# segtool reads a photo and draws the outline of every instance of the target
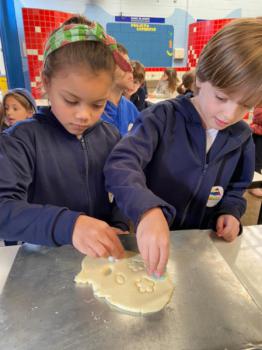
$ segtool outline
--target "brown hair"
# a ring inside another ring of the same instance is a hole
[[[5,106],[7,98],[11,96],[15,98],[25,109],[28,113],[32,113],[32,115],[35,111],[35,110],[31,103],[22,95],[18,93],[11,91],[9,91],[4,95],[3,100],[1,105],[0,116],[0,130],[1,130],[4,123],[5,117],[6,116],[5,111]]]
[[[173,92],[175,91],[179,80],[178,81],[177,75],[177,71],[173,68],[167,68],[166,70],[165,68],[164,74],[166,74],[168,78],[167,80],[168,82],[168,87],[171,92]]]
[[[135,61],[131,61],[131,65],[133,69],[133,76],[134,80],[138,81],[141,84],[143,84],[145,80],[145,70],[144,65],[139,62],[134,60]]]
[[[120,53],[127,55],[128,55],[128,51],[125,47],[125,46],[120,43],[117,43],[117,49],[118,49]]]
[[[251,107],[262,103],[262,19],[247,19],[243,18],[230,22],[214,35],[204,48],[201,53],[196,70],[196,77],[203,82],[209,81],[213,86],[222,90],[228,95],[232,95],[242,93],[242,98],[240,102]]]
[[[177,87],[177,91],[179,94],[183,94],[188,90],[194,91],[195,77],[195,73],[194,69],[183,74],[182,79],[182,83]]]
[[[5,107],[6,99],[11,96],[15,98],[26,110],[26,111],[34,113],[35,111],[32,105],[25,97],[18,93],[11,91],[9,91],[4,95],[3,100],[3,113],[5,116]]]
[[[84,66],[90,69],[94,72],[97,72],[102,70],[107,71],[111,74],[113,80],[113,76],[115,68],[115,64],[111,50],[104,43],[96,41],[79,41],[77,42],[73,42],[64,46],[63,46],[49,54],[46,59],[42,72],[46,77],[50,79],[56,72],[60,70],[66,66],[71,66],[73,67],[77,65]],[[72,24],[83,24],[90,25],[91,22],[83,16],[75,16],[63,22],[63,25]],[[52,35],[57,29],[50,34]]]
[[[76,24],[82,24],[89,25],[89,27],[92,23],[93,22],[89,20],[85,17],[81,15],[77,15],[72,17],[71,17],[63,23],[63,25]]]

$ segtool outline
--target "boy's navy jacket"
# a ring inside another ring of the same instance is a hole
[[[136,107],[139,110],[137,111],[141,111],[147,107],[145,99],[146,99],[146,94],[145,90],[141,85],[136,92],[132,95],[131,94],[130,100]]]
[[[113,225],[122,223],[123,219],[118,211],[109,201],[108,194],[104,188],[103,166],[109,153],[120,137],[118,131],[111,125],[103,122],[99,122],[91,128],[86,130],[81,140],[66,131],[49,109],[45,108],[30,119],[23,121],[4,131],[0,136],[0,238],[9,240],[24,241],[37,244],[50,245],[60,245],[72,243],[72,234],[75,221],[81,213],[104,220]],[[115,214],[112,220],[110,215]]]
[[[114,194],[117,204],[130,219],[137,225],[142,214],[153,207],[161,207],[172,229],[214,228],[215,219],[221,214],[230,214],[239,219],[245,211],[246,202],[242,195],[245,189],[252,180],[254,171],[254,146],[248,126],[243,120],[219,132],[208,154],[206,154],[206,133],[198,113],[189,99],[185,96],[159,103],[143,111],[135,123],[132,129],[115,147],[109,157],[104,170],[107,189]],[[212,207],[206,207],[213,186],[221,186],[224,190],[224,195],[218,204]]]

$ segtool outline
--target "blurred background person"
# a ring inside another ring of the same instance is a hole
[[[3,130],[13,125],[17,122],[31,117],[37,110],[36,104],[34,99],[29,91],[23,88],[16,88],[11,90],[10,90],[4,95],[3,102],[3,114],[0,122],[0,126],[1,130]]]
[[[146,102],[147,94],[147,88],[145,82],[145,69],[143,64],[138,61],[134,60],[131,63],[133,70],[133,88],[125,91],[125,95],[136,107],[139,111],[141,111],[147,107],[147,100]]]
[[[102,115],[102,120],[114,125],[119,131],[122,137],[124,135],[132,128],[133,124],[139,113],[135,105],[131,102],[123,95],[125,91],[133,88],[133,74],[131,64],[130,69],[125,71],[118,66],[116,66],[114,76],[114,80],[105,108],[104,112]],[[118,50],[124,59],[129,62],[128,52],[122,44],[118,43],[117,46]]]
[[[177,90],[178,94],[183,95],[184,95],[190,98],[194,96],[195,75],[195,73],[194,69],[183,74],[181,83],[177,88]]]
[[[153,94],[156,97],[158,97],[173,98],[177,96],[177,91],[176,91],[179,80],[177,76],[177,71],[173,68],[167,68],[163,73],[163,74],[160,79]]]

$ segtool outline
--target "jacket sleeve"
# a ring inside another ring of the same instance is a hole
[[[242,149],[242,154],[233,175],[227,188],[223,198],[215,214],[215,218],[223,214],[228,214],[232,215],[240,220],[241,216],[245,213],[246,207],[246,201],[243,195],[245,191],[248,187],[252,181],[254,175],[255,167],[255,152],[254,145],[251,135],[248,140],[243,144]]]
[[[113,193],[117,204],[126,216],[137,226],[142,214],[148,210],[155,207],[161,207],[170,226],[174,218],[175,209],[169,204],[157,196],[149,190],[146,184],[146,177],[144,171],[145,168],[152,158],[165,129],[165,117],[166,111],[164,110],[167,106],[154,107],[154,114],[150,108],[141,113],[130,132],[115,146],[106,163],[104,170],[107,190]]]
[[[33,183],[34,170],[37,163],[35,156],[35,152],[33,142],[25,142],[18,138],[8,135],[1,135],[0,138],[0,235],[1,239],[20,241],[51,246],[56,245],[70,244],[72,241],[72,233],[75,221],[81,213],[72,211],[66,208],[49,205],[33,204],[28,202],[29,193],[32,189]]]

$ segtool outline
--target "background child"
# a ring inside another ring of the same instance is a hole
[[[131,65],[133,69],[133,85],[131,89],[125,91],[125,95],[137,108],[140,111],[146,108],[147,106],[146,102],[145,100],[147,96],[146,95],[147,91],[145,87],[145,69],[143,65],[138,61],[131,61]]]
[[[132,128],[133,124],[139,113],[135,105],[131,102],[125,97],[123,95],[125,91],[131,89],[133,86],[133,75],[132,71],[125,71],[118,66],[116,68],[114,76],[114,80],[104,112],[102,116],[103,120],[114,125],[119,131],[121,135],[125,134]],[[124,59],[129,62],[128,53],[124,46],[118,43],[117,47],[123,58]]]
[[[131,67],[118,52],[115,40],[107,35],[99,24],[94,22],[90,25],[80,24],[65,24],[52,33],[47,42],[44,57],[44,65],[42,75],[43,84],[51,105],[27,121],[23,121],[4,131],[0,137],[0,234],[2,238],[52,246],[71,244],[82,253],[92,256],[111,256],[120,257],[124,252],[117,234],[121,231],[108,225],[126,227],[124,221],[110,202],[104,187],[103,167],[108,154],[119,139],[119,134],[112,125],[101,122],[100,118],[107,100],[112,84],[115,68],[114,60],[125,70],[131,71]]]
[[[17,88],[8,91],[4,96],[3,101],[3,114],[0,122],[0,126],[2,130],[14,124],[19,121],[26,119],[30,117],[35,113],[36,113],[37,109],[35,101],[30,92],[25,89],[21,88]]]
[[[195,71],[190,71],[185,73],[184,73],[182,77],[182,82],[177,88],[177,92],[182,95],[184,95],[190,98],[193,97],[194,93],[195,77]]]
[[[110,156],[105,168],[107,188],[114,194],[117,204],[134,223],[137,228],[137,238],[139,249],[150,273],[162,274],[168,259],[169,245],[169,227],[173,229],[214,228],[217,235],[228,241],[234,240],[241,230],[240,219],[246,209],[246,202],[242,194],[252,180],[254,171],[254,146],[250,128],[242,119],[246,112],[254,106],[262,103],[262,21],[254,19],[241,19],[231,22],[213,36],[200,55],[196,71],[196,96],[190,99],[183,97],[160,103],[142,112],[130,133],[117,144]]]
[[[261,173],[262,167],[262,107],[256,107],[253,112],[253,117],[252,122],[250,125],[251,129],[253,133],[253,138],[255,145],[255,171],[259,173]],[[253,195],[258,197],[262,197],[262,189],[260,188],[249,189],[249,193],[253,194]]]
[[[167,68],[163,73],[162,77],[160,79],[154,92],[154,95],[158,97],[162,97],[171,98],[176,96],[177,94],[176,89],[179,81],[177,77],[177,73],[175,69],[173,68]]]

